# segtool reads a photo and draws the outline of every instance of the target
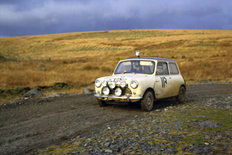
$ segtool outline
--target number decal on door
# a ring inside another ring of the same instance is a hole
[[[167,81],[166,77],[160,77],[162,84],[162,88],[165,88],[166,83],[167,85]]]

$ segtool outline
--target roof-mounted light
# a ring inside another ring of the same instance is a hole
[[[139,57],[140,57],[140,55],[139,50],[136,50],[136,56]]]

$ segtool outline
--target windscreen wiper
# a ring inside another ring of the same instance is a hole
[[[123,73],[123,74],[128,73],[133,73],[131,72],[126,71],[124,72]]]

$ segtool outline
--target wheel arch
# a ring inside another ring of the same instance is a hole
[[[179,88],[184,87],[186,91],[186,86],[187,85],[183,84],[179,86],[181,87]]]
[[[153,94],[155,100],[156,98],[154,89],[149,87],[150,88],[147,88],[143,95],[143,97],[144,99],[144,95],[147,93],[145,92],[151,91]]]

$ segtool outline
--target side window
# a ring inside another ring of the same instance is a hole
[[[168,75],[168,70],[167,63],[165,62],[158,62],[156,71],[156,75]]]
[[[172,75],[179,74],[179,73],[176,63],[169,63],[170,74]]]

